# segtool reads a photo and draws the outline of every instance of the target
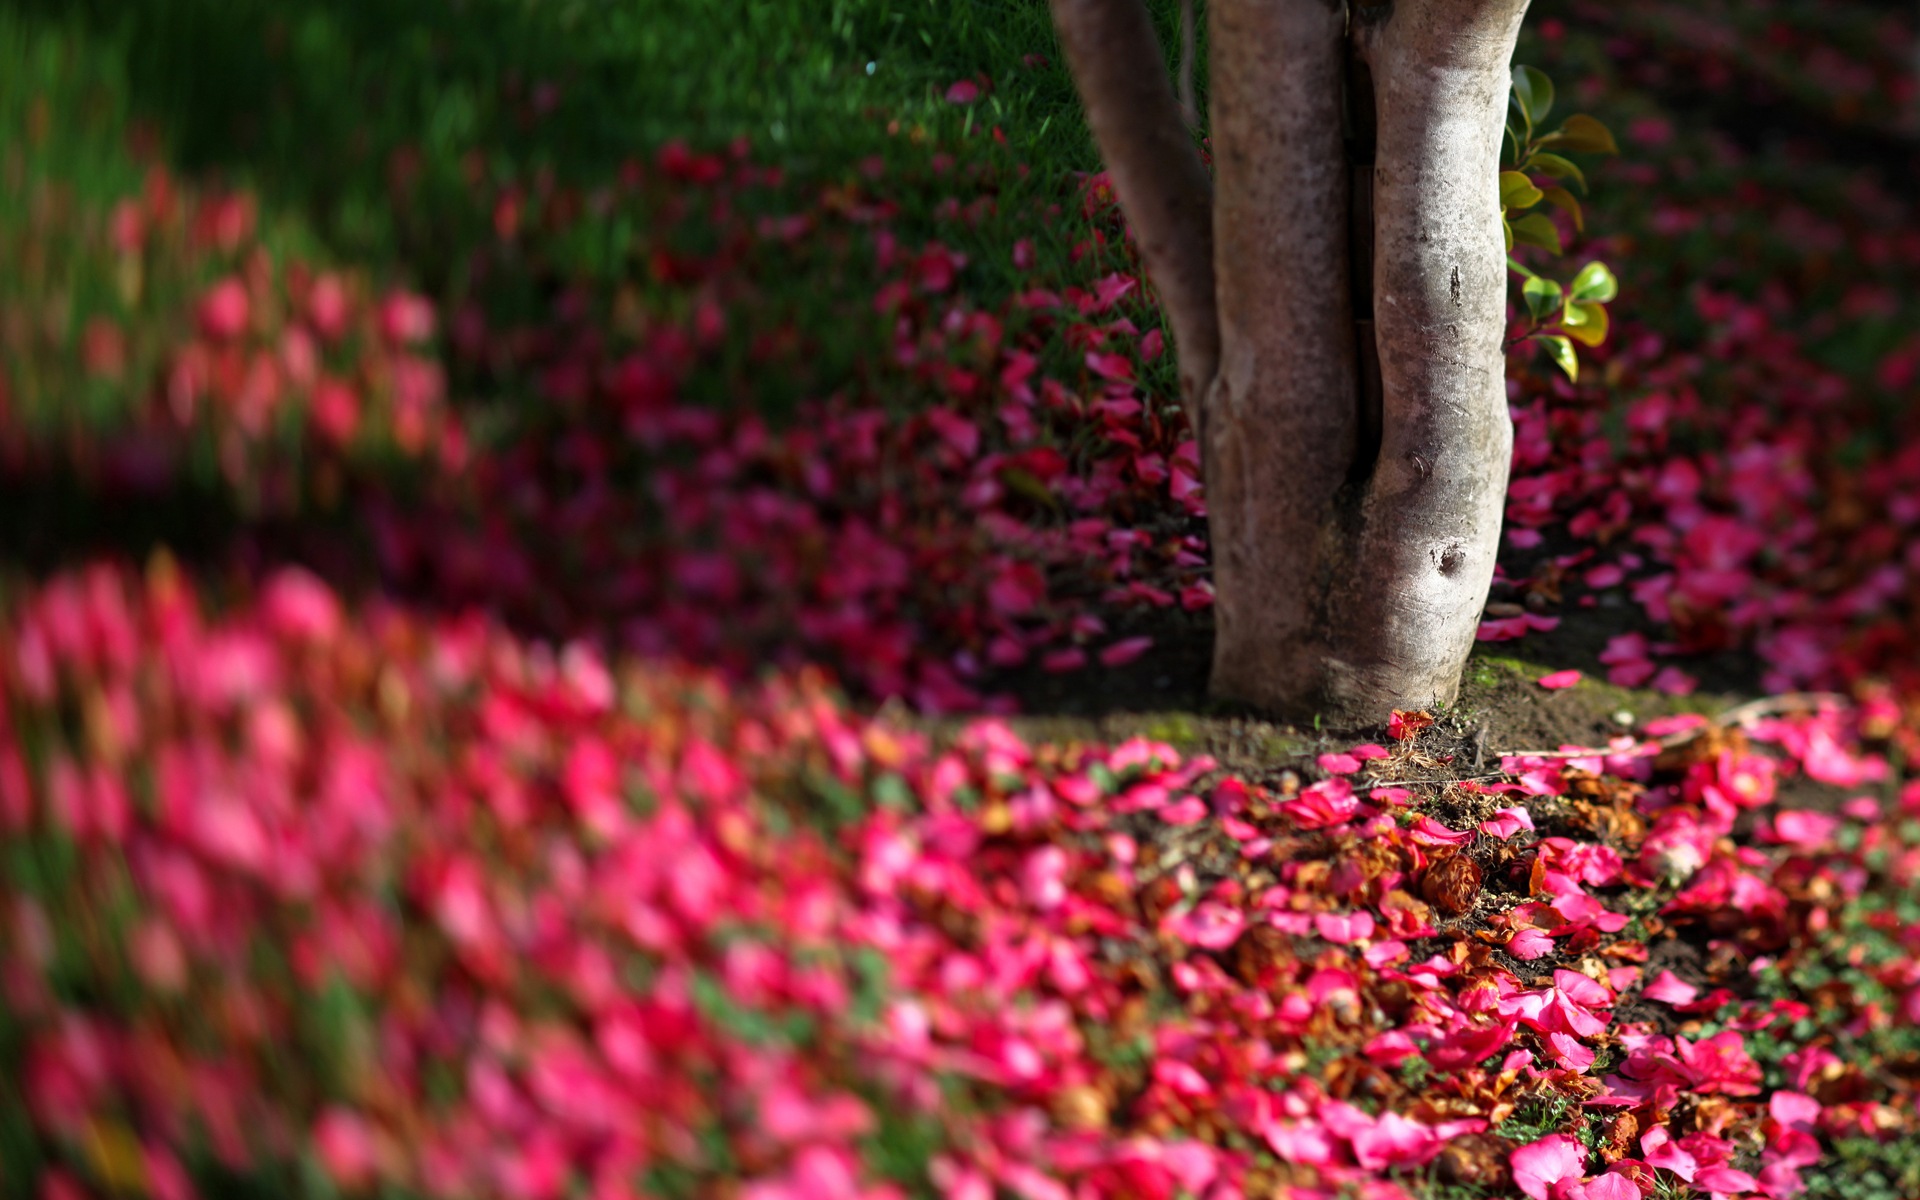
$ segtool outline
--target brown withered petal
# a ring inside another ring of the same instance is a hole
[[[1626,1156],[1632,1151],[1634,1141],[1639,1132],[1638,1119],[1631,1113],[1620,1113],[1609,1119],[1604,1126],[1604,1137],[1598,1149],[1602,1158],[1610,1164]]]
[[[1230,964],[1233,975],[1249,987],[1263,986],[1265,981],[1284,968],[1290,967],[1295,960],[1290,937],[1269,924],[1251,926],[1234,944],[1231,951]]]
[[[1723,751],[1731,751],[1738,755],[1746,755],[1750,747],[1744,732],[1736,728],[1708,726],[1703,728],[1700,734],[1677,745],[1662,750],[1655,760],[1655,770],[1664,773],[1680,773],[1697,763],[1714,761]]]
[[[1107,1098],[1096,1087],[1082,1084],[1062,1088],[1052,1099],[1051,1108],[1056,1122],[1063,1128],[1080,1131],[1100,1131],[1107,1127],[1109,1119],[1109,1106]]]
[[[1421,886],[1422,895],[1439,910],[1451,916],[1459,916],[1472,909],[1481,891],[1484,873],[1475,861],[1464,855],[1454,855],[1436,863],[1429,869]]]
[[[1512,1185],[1509,1157],[1516,1143],[1499,1135],[1480,1133],[1457,1136],[1443,1148],[1436,1162],[1437,1172],[1442,1180],[1452,1185],[1501,1190]]]

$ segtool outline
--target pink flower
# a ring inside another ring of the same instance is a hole
[[[945,98],[948,103],[958,105],[968,105],[973,103],[980,97],[981,89],[975,81],[963,79],[952,83],[945,93]]]
[[[1510,1161],[1515,1185],[1532,1200],[1549,1200],[1565,1193],[1557,1187],[1564,1182],[1579,1183],[1583,1178],[1587,1152],[1577,1141],[1565,1135],[1555,1134],[1534,1143],[1517,1148],[1511,1154]]]
[[[1154,638],[1147,636],[1139,636],[1115,642],[1100,651],[1098,657],[1102,665],[1111,668],[1118,667],[1137,660],[1153,646]]]

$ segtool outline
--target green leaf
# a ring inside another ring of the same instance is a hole
[[[1526,209],[1539,202],[1544,194],[1523,173],[1516,171],[1502,171],[1499,176],[1500,192],[1500,202],[1503,208],[1514,211]]]
[[[1577,199],[1565,189],[1557,186],[1543,189],[1543,195],[1547,202],[1568,213],[1573,221],[1577,232],[1584,233],[1584,219],[1582,209]]]
[[[1509,255],[1507,261],[1510,269],[1526,278],[1537,278],[1536,273]],[[1512,249],[1510,243],[1508,249]]]
[[[1609,320],[1607,311],[1601,304],[1588,302],[1577,302],[1569,300],[1562,323],[1568,337],[1590,347],[1598,346],[1604,342],[1609,332]]]
[[[1555,179],[1570,179],[1577,185],[1582,193],[1586,192],[1587,186],[1583,174],[1577,165],[1562,156],[1545,152],[1535,152],[1529,159],[1526,165],[1526,170],[1533,173],[1543,174]]]
[[[1503,234],[1505,245],[1505,250],[1510,254],[1514,247],[1515,239],[1511,225],[1503,213],[1502,220]]]
[[[1559,149],[1574,152],[1618,154],[1618,147],[1606,126],[1593,117],[1583,114],[1573,115],[1559,128],[1539,140],[1539,147]]]
[[[1549,77],[1537,68],[1521,65],[1513,69],[1513,94],[1530,129],[1542,123],[1550,112],[1554,102],[1554,87]]]
[[[1545,335],[1540,340],[1547,349],[1554,362],[1566,374],[1570,381],[1577,381],[1578,373],[1578,363],[1577,354],[1572,343],[1567,337],[1555,335]]]
[[[1510,121],[1505,125],[1503,132],[1501,160],[1502,164],[1517,164],[1523,139],[1515,129]]]
[[[1511,223],[1512,236],[1515,242],[1539,246],[1556,255],[1563,253],[1558,231],[1549,218],[1541,213],[1531,213]]]
[[[1607,303],[1616,298],[1618,289],[1617,281],[1605,264],[1595,261],[1584,266],[1573,279],[1570,288],[1570,298],[1575,302]]]
[[[1563,305],[1563,289],[1558,282],[1537,275],[1527,279],[1522,288],[1522,294],[1528,310],[1536,323],[1543,321]]]

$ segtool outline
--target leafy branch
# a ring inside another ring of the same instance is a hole
[[[1584,214],[1578,197],[1588,193],[1584,172],[1567,154],[1618,154],[1618,148],[1608,128],[1594,117],[1577,113],[1549,131],[1544,126],[1556,100],[1551,79],[1536,67],[1514,67],[1511,100],[1512,113],[1505,130],[1499,190],[1509,267],[1522,278],[1521,295],[1531,324],[1510,345],[1537,339],[1570,379],[1578,379],[1577,343],[1590,347],[1603,344],[1610,327],[1606,305],[1617,296],[1617,281],[1605,264],[1596,261],[1585,264],[1568,284],[1535,272],[1511,256],[1516,243],[1535,246],[1557,257],[1565,253],[1557,225],[1539,205],[1546,204],[1567,213],[1577,232],[1584,233]]]

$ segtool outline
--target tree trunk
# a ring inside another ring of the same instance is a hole
[[[1194,269],[1161,266],[1171,240],[1144,190],[1115,167],[1115,189],[1144,247],[1185,363],[1187,327],[1217,329],[1219,341],[1196,346],[1212,377],[1182,382],[1189,404],[1199,402],[1217,598],[1213,693],[1296,718],[1319,716],[1340,727],[1381,722],[1396,708],[1426,708],[1453,700],[1494,569],[1511,447],[1504,383],[1505,272],[1497,177],[1511,53],[1527,0],[1404,0],[1361,10],[1322,0],[1212,0],[1213,274],[1212,301],[1161,281],[1194,278]],[[1162,63],[1138,0],[1055,0],[1063,42],[1108,164],[1139,157],[1132,122],[1115,120],[1102,44],[1080,35],[1098,10],[1104,29],[1130,27],[1131,61]],[[1188,303],[1211,310],[1208,318],[1180,312]]]

